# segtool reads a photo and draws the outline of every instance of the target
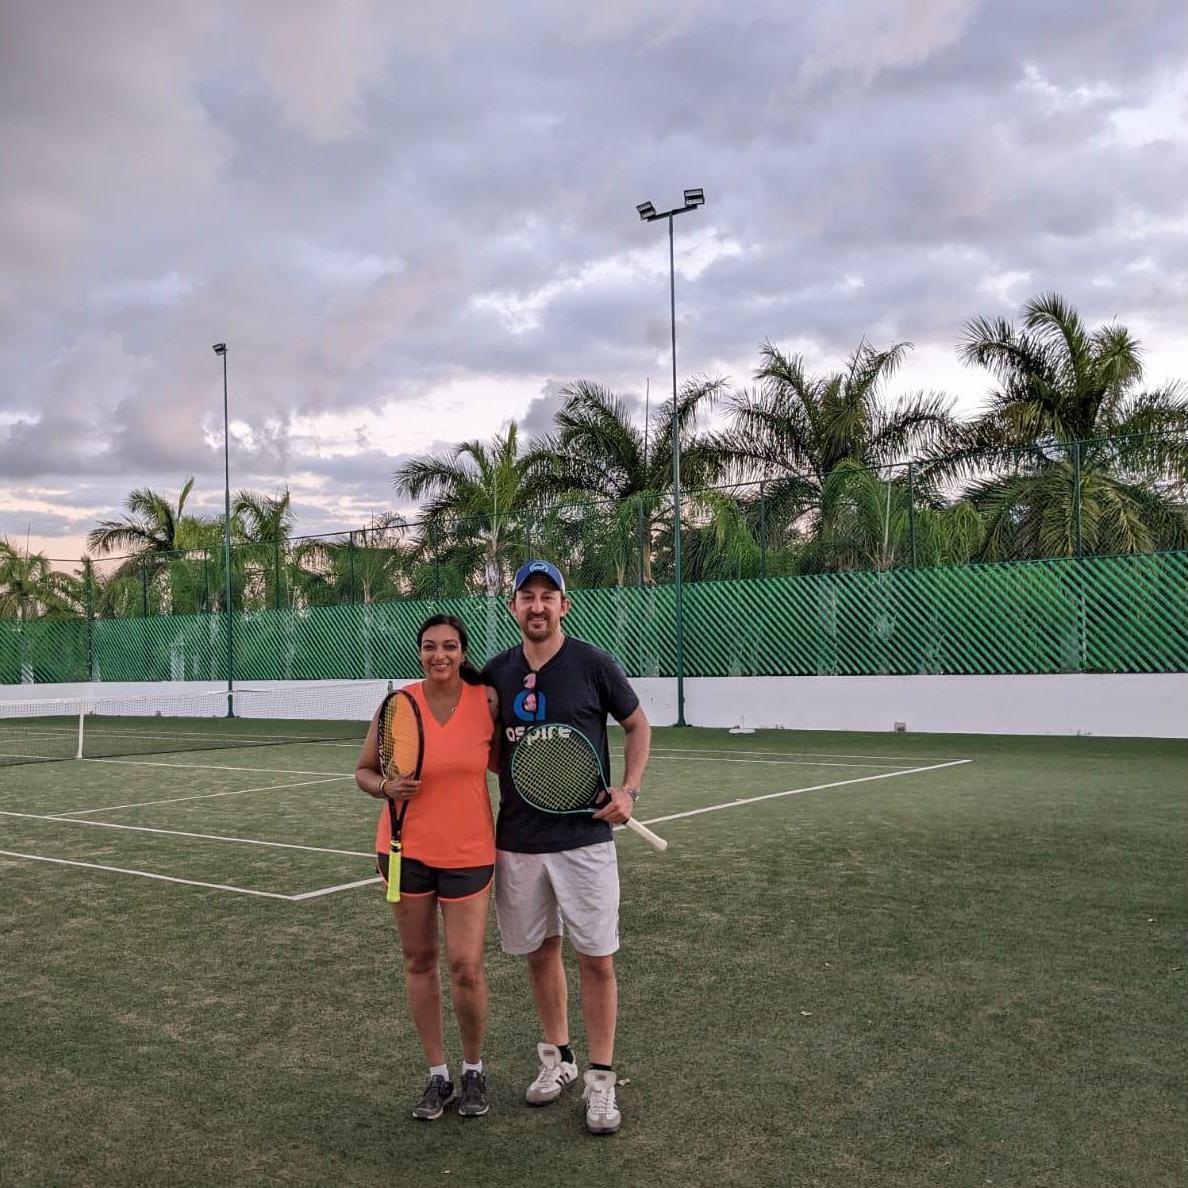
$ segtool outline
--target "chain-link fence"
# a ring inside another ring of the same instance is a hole
[[[824,573],[686,584],[683,591],[683,634],[677,631],[675,585],[640,585],[576,590],[566,629],[613,652],[632,676],[882,675],[1188,671],[1188,551],[1162,554]],[[520,638],[503,598],[478,595],[452,599],[417,599],[218,614],[151,615],[143,618],[0,621],[0,683],[198,680],[293,680],[413,677],[417,674],[416,628],[430,613],[456,613],[468,626],[474,658],[482,661]]]

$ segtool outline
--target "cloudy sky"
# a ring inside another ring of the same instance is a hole
[[[916,344],[899,387],[947,390],[964,410],[976,407],[987,378],[958,365],[953,348],[969,316],[1013,312],[1034,292],[1058,289],[1093,322],[1121,318],[1144,340],[1150,381],[1188,376],[1188,7],[1180,0],[604,0],[599,3],[370,0],[42,0],[0,0],[0,534],[60,557],[78,557],[84,533],[140,484],[172,493],[193,472],[198,508],[222,506],[222,376],[211,343],[229,342],[233,486],[291,487],[302,531],[352,527],[394,503],[391,474],[400,457],[464,437],[489,436],[511,417],[543,428],[565,380],[591,378],[629,395],[668,384],[667,244],[663,226],[639,223],[635,204],[678,205],[683,187],[704,186],[707,206],[677,221],[679,368],[747,381],[763,338],[804,353],[814,367],[833,367],[863,338]]]

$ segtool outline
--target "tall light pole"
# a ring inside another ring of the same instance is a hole
[[[229,427],[227,373],[227,343],[218,343],[213,345],[214,352],[221,357],[223,366],[225,493],[224,539],[225,581],[225,611],[227,666],[227,717],[233,717],[233,633],[230,522],[229,445]]]
[[[684,659],[681,536],[680,444],[679,440],[675,312],[675,275],[673,221],[675,216],[695,209],[704,204],[704,191],[699,188],[684,190],[684,206],[658,213],[650,200],[635,207],[642,221],[652,222],[664,219],[668,222],[670,258],[670,303],[673,413],[672,420],[672,442],[675,596],[676,659],[677,691],[677,726],[685,727],[684,704]]]

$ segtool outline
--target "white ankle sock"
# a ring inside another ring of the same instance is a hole
[[[462,1071],[463,1075],[470,1070],[481,1074],[484,1070],[483,1062],[480,1058],[479,1062],[473,1063],[463,1060],[462,1065]]]
[[[449,1077],[448,1064],[440,1064],[442,1065],[430,1066],[429,1073],[430,1077],[436,1076],[440,1076],[449,1081]]]

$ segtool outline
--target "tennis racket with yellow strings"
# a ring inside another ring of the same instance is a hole
[[[401,778],[420,779],[424,749],[424,733],[421,713],[415,699],[402,689],[388,694],[381,707],[378,720],[378,744],[382,773],[385,779],[396,780]],[[387,797],[391,826],[386,900],[391,903],[399,902],[402,846],[401,834],[409,800],[400,800],[399,807],[391,797]]]

